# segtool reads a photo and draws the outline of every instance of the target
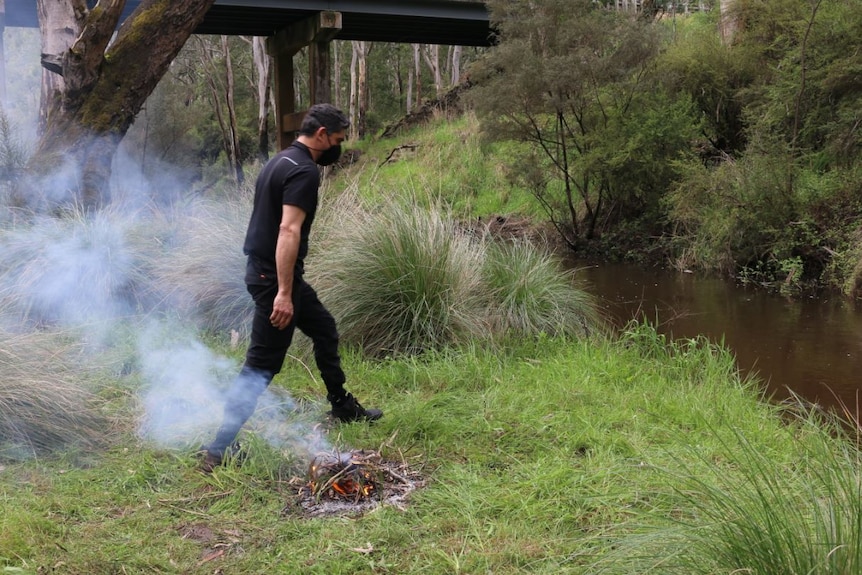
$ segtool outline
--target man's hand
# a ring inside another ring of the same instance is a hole
[[[280,292],[276,296],[273,303],[273,310],[270,317],[271,322],[273,326],[280,330],[286,328],[292,320],[294,315],[294,309],[291,296]]]

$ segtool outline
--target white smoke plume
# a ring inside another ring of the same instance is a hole
[[[190,177],[178,170],[164,168],[149,176],[122,149],[115,159],[111,185],[113,201],[110,207],[93,214],[68,212],[61,217],[45,216],[20,217],[7,207],[0,204],[0,329],[24,331],[56,330],[77,335],[85,343],[94,362],[104,365],[106,355],[120,347],[129,355],[115,371],[126,376],[141,376],[139,437],[163,447],[195,447],[211,439],[221,421],[224,392],[240,369],[237,361],[216,353],[204,343],[194,308],[188,305],[189,298],[175,297],[182,290],[166,282],[165,267],[188,268],[193,283],[223,291],[242,289],[241,297],[251,300],[240,284],[245,269],[233,260],[202,267],[182,260],[189,214],[201,214],[189,191]],[[309,419],[311,410],[301,408],[284,390],[270,387],[259,400],[257,413],[246,425],[278,449],[314,453],[328,450],[326,439]],[[57,166],[50,179],[42,182],[32,195],[48,205],[68,199],[78,178],[72,166]],[[241,261],[241,244],[230,235],[199,234],[212,244],[223,237],[232,245],[208,256],[221,257],[227,251]],[[14,110],[20,125],[35,126],[34,108],[19,106]],[[225,273],[234,274],[238,281],[215,282],[207,274],[220,266]],[[20,74],[8,69],[7,78],[38,78],[38,70]],[[8,94],[18,102],[32,102],[31,96]],[[32,63],[38,68],[38,35]],[[244,227],[248,220],[244,217],[237,224]],[[235,212],[225,218],[233,222]],[[28,83],[16,83],[16,90]],[[198,218],[198,226],[208,223]],[[180,300],[183,308],[173,307]]]

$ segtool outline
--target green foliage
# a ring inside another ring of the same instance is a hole
[[[810,288],[812,284],[841,286],[849,293],[853,288],[845,285],[857,260],[853,256],[858,217],[862,214],[854,170],[835,169],[827,172],[808,170],[794,171],[788,158],[774,153],[757,155],[750,152],[737,161],[726,161],[715,167],[691,166],[687,175],[664,199],[676,240],[675,265],[681,269],[713,270],[727,275],[736,275],[745,282],[774,288],[790,295]]]
[[[422,205],[429,206],[442,201],[459,220],[466,221],[493,215],[510,214],[540,217],[542,212],[531,200],[529,193],[513,183],[511,177],[521,163],[521,145],[509,142],[493,143],[484,142],[480,136],[480,126],[475,114],[468,112],[458,117],[442,117],[392,138],[359,142],[357,146],[362,152],[356,165],[336,174],[332,186],[339,189],[356,186],[358,194],[368,201],[374,202],[390,197],[394,190],[405,190]]]
[[[551,0],[537,4],[529,2],[491,2],[492,16],[500,28],[500,43],[471,71],[471,77],[476,84],[471,97],[487,134],[494,139],[516,139],[532,146],[519,160],[516,170],[519,179],[530,190],[567,243],[574,248],[614,223],[656,211],[658,197],[676,176],[673,160],[682,155],[697,127],[686,99],[677,105],[672,95],[660,90],[655,82],[654,65],[659,46],[658,30],[619,12],[604,10],[592,3]]]
[[[753,52],[742,47],[723,45],[716,31],[718,12],[702,13],[680,20],[677,30],[658,60],[657,71],[662,83],[671,94],[686,95],[698,109],[702,132],[699,136],[705,142],[700,145],[702,154],[708,158],[726,154],[734,156],[744,151],[746,142],[744,107],[745,101],[740,92],[752,83],[758,72],[758,59]]]
[[[862,64],[857,48],[862,24],[858,2],[806,2],[802,0],[785,0],[781,2],[759,3],[742,9],[746,27],[740,42],[749,49],[758,49],[763,64],[761,74],[749,90],[751,103],[746,109],[753,134],[768,134],[780,137],[795,155],[821,169],[836,165],[846,166],[859,160],[861,148],[856,131],[858,119],[854,119],[862,98],[862,87],[855,72]]]

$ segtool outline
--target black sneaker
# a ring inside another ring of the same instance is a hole
[[[378,409],[365,409],[355,398],[352,394],[348,393],[339,399],[335,399],[330,395],[328,398],[332,406],[331,415],[342,422],[367,421],[374,421],[379,419],[383,416],[383,412]]]
[[[218,467],[222,465],[223,461],[223,456],[217,453],[206,450],[203,455],[203,459],[199,466],[199,470],[204,473],[209,474],[213,472]]]
[[[204,457],[199,466],[200,471],[207,474],[212,473],[214,469],[224,464],[229,461],[238,466],[242,464],[247,455],[238,442],[233,442],[222,455],[216,451],[212,451],[205,447],[202,451]]]

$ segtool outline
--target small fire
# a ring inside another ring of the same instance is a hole
[[[308,485],[313,495],[319,499],[324,496],[346,498],[358,501],[372,496],[378,489],[378,482],[375,471],[374,463],[379,459],[379,455],[373,452],[355,451],[349,453],[321,454],[314,458],[309,467],[309,481]]]

